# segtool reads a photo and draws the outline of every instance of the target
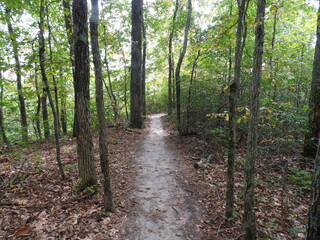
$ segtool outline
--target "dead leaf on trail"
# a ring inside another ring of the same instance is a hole
[[[22,228],[21,228],[15,232],[12,236],[25,236],[29,235],[31,231],[30,230],[29,228],[24,227]]]

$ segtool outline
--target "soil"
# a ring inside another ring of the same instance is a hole
[[[134,161],[138,172],[133,185],[134,189],[131,194],[132,205],[126,226],[126,239],[137,240],[158,240],[201,239],[187,226],[194,225],[195,219],[191,218],[192,214],[197,216],[197,208],[195,199],[192,199],[190,195],[179,180],[179,175],[184,174],[179,167],[179,159],[177,154],[167,141],[168,134],[163,128],[161,118],[164,114],[150,115],[149,132],[144,141],[139,156]]]

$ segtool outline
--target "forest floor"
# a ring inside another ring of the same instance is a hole
[[[135,130],[122,127],[109,129],[109,152],[115,204],[117,211],[111,214],[103,211],[101,194],[92,195],[89,189],[81,193],[77,192],[77,169],[75,138],[65,138],[62,142],[62,160],[67,177],[65,181],[60,180],[58,168],[55,161],[54,142],[46,141],[33,142],[23,146],[14,145],[11,152],[3,151],[0,156],[0,239],[75,239],[118,240],[195,239],[212,240],[243,239],[242,217],[243,213],[242,193],[243,185],[243,163],[245,156],[244,147],[240,147],[237,154],[235,184],[235,217],[229,221],[225,220],[226,157],[224,148],[214,139],[200,135],[178,136],[167,116],[155,115],[148,118],[146,122],[147,129]],[[284,155],[269,152],[260,155],[257,164],[257,178],[256,207],[259,239],[304,239],[305,226],[307,217],[312,160],[303,158],[295,153]],[[199,160],[207,158],[211,156],[210,164],[195,168]],[[99,170],[97,135],[94,137],[96,162]]]

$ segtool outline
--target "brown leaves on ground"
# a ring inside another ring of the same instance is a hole
[[[307,221],[307,217],[310,192],[310,187],[302,181],[303,177],[295,182],[290,180],[296,176],[294,169],[301,169],[302,174],[310,173],[312,168],[313,160],[302,158],[298,152],[288,156],[273,155],[270,151],[259,155],[256,165],[256,212],[258,235],[258,239],[275,239],[291,240],[304,239],[305,228]],[[195,162],[212,154],[212,160],[210,164],[204,168],[189,172],[185,178],[193,194],[197,196],[206,216],[202,219],[202,223],[199,227],[203,233],[204,239],[217,240],[244,239],[244,230],[242,224],[244,208],[243,203],[244,172],[245,146],[241,146],[238,150],[235,168],[235,217],[229,221],[225,219],[226,178],[227,158],[223,148],[216,143],[199,135],[190,135],[179,137],[171,137],[172,143],[185,159],[186,169],[191,169]],[[171,132],[176,135],[175,131],[171,126]],[[171,124],[167,124],[169,128]]]
[[[0,188],[0,238],[5,239],[78,239],[121,240],[124,229],[124,223],[132,202],[127,197],[130,190],[130,182],[134,179],[135,169],[132,165],[132,161],[141,141],[147,130],[131,130],[120,128],[118,129],[109,129],[110,142],[109,147],[115,202],[117,212],[113,214],[105,213],[102,207],[101,195],[80,194],[76,193],[77,177],[76,145],[74,139],[65,140],[62,144],[62,160],[68,180],[60,181],[58,167],[56,166],[54,144],[50,142],[42,142],[31,144],[25,147],[15,147],[12,153],[0,154],[0,186],[7,184],[6,188]],[[222,147],[213,142],[198,135],[179,137],[167,121],[166,126],[168,143],[178,151],[180,168],[177,173],[179,180],[193,199],[197,199],[198,205],[189,207],[201,207],[194,221],[190,221],[190,231],[204,236],[200,239],[220,240],[225,239],[243,239],[244,232],[242,227],[243,209],[243,164],[245,156],[244,146],[238,149],[235,171],[235,217],[230,221],[225,220],[226,170],[227,160]],[[309,194],[309,189],[306,184],[292,181],[294,174],[293,169],[301,169],[308,173],[312,167],[312,159],[302,159],[298,154],[287,156],[273,155],[269,152],[261,155],[257,161],[256,192],[256,211],[259,239],[303,239],[307,217]],[[212,163],[204,168],[194,169],[195,161],[208,156],[212,155]],[[99,170],[98,151],[96,147],[96,162]],[[96,137],[94,145],[98,146]]]
[[[76,192],[77,180],[77,163],[75,138],[62,141],[62,153],[61,157],[67,178],[66,182],[61,180],[55,158],[55,148],[52,142],[41,142],[30,144],[24,147],[15,147],[12,152],[0,156],[0,209],[0,239],[119,239],[122,229],[122,225],[125,219],[127,206],[128,203],[126,197],[130,182],[134,173],[131,164],[131,160],[134,156],[137,143],[143,134],[143,130],[128,130],[124,128],[113,128],[108,130],[110,139],[109,150],[109,155],[115,202],[117,212],[112,214],[103,212],[102,196]],[[100,169],[97,140],[95,136],[95,153],[97,169]]]

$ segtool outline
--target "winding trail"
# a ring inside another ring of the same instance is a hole
[[[135,160],[136,165],[138,170],[138,174],[135,180],[135,189],[131,196],[131,200],[134,205],[126,223],[126,239],[135,240],[162,240],[166,239],[171,240],[190,239],[189,232],[186,228],[188,221],[191,217],[192,213],[187,198],[187,194],[177,180],[176,176],[178,172],[178,165],[174,160],[178,158],[166,143],[165,139],[166,133],[163,128],[161,120],[162,114],[158,114],[150,116],[150,131],[144,141],[140,157]]]

